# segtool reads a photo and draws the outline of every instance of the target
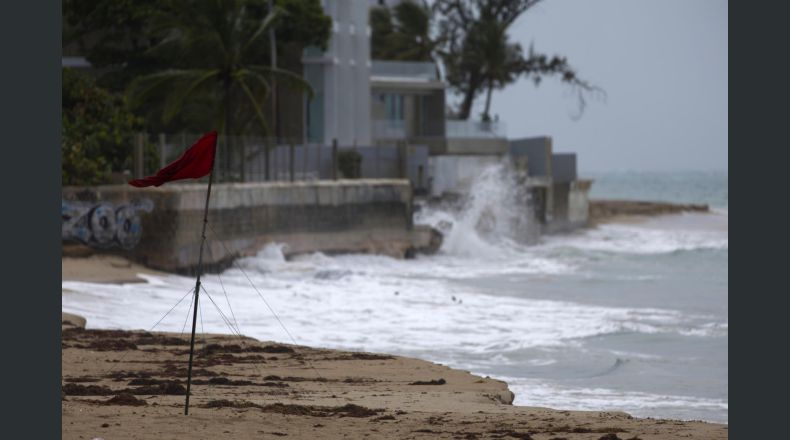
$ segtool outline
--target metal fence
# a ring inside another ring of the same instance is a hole
[[[216,182],[246,182],[324,180],[351,178],[409,178],[416,192],[425,191],[429,186],[427,146],[409,145],[394,142],[387,145],[328,145],[281,142],[277,143],[265,138],[246,136],[219,136],[215,161],[214,178]],[[139,134],[134,150],[134,177],[149,175],[176,159],[200,137],[199,134]],[[359,160],[354,167],[343,166],[344,155],[352,151]],[[151,160],[145,154],[155,154],[158,160]]]

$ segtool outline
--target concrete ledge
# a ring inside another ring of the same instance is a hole
[[[508,141],[504,138],[448,138],[446,146],[446,154],[475,155],[500,155],[505,154],[508,150]]]
[[[207,266],[228,264],[233,258],[255,254],[268,243],[276,242],[286,244],[291,253],[320,252],[362,252],[379,253],[401,258],[409,255],[416,249],[431,249],[436,239],[423,231],[415,234],[412,219],[412,195],[410,181],[403,179],[357,179],[353,180],[257,183],[229,183],[215,184],[212,189],[208,218],[207,243],[203,261]],[[189,271],[197,265],[206,193],[206,184],[171,184],[156,188],[137,189],[124,184],[89,188],[63,187],[63,199],[86,204],[84,228],[79,234],[69,234],[64,219],[64,236],[85,238],[100,224],[91,218],[95,211],[89,205],[110,204],[105,213],[124,205],[151,207],[146,211],[138,210],[140,233],[139,243],[123,251],[125,256],[153,268],[168,271]]]

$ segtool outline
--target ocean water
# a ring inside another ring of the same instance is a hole
[[[471,204],[458,212],[423,208],[414,220],[445,229],[445,241],[439,254],[406,261],[371,255],[328,256],[316,253],[285,261],[281,245],[273,244],[223,273],[204,276],[207,295],[202,292],[198,331],[229,333],[228,321],[235,323],[243,334],[262,339],[326,347],[392,353],[421,358],[505,380],[516,395],[515,404],[566,409],[621,410],[639,416],[728,422],[728,222],[726,173],[647,174],[623,173],[595,175],[594,196],[708,203],[716,208],[712,213],[666,216],[635,224],[609,224],[567,235],[544,237],[536,244],[522,244],[509,203],[509,174],[502,168],[490,170],[475,186]],[[174,275],[161,277],[146,276],[147,283],[116,285],[63,282],[62,309],[86,316],[89,327],[148,329],[177,303],[155,330],[188,332],[189,305],[194,279]]]
[[[682,203],[703,203],[717,209],[728,209],[728,171],[708,171],[656,172],[616,171],[618,172],[592,172],[582,173],[582,177],[594,179],[590,194],[591,198],[607,198],[614,199],[660,201]]]

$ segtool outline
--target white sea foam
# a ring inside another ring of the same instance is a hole
[[[361,255],[329,258],[318,253],[286,263],[277,247],[268,247],[257,256],[242,260],[240,266],[219,275],[207,275],[202,279],[206,291],[226,316],[232,316],[223,293],[227,291],[241,330],[257,338],[288,340],[257,294],[262,294],[301,343],[316,345],[383,351],[426,351],[455,352],[461,346],[465,352],[482,354],[515,351],[533,347],[564,345],[574,339],[627,331],[650,333],[665,332],[726,333],[726,324],[716,323],[697,326],[699,317],[668,309],[593,306],[571,302],[488,295],[459,283],[449,283],[444,276],[462,268],[437,268],[443,260],[407,261]],[[192,279],[178,276],[148,277],[149,282],[121,285],[64,282],[63,287],[80,294],[63,293],[63,308],[85,314],[90,325],[129,328],[147,328],[192,288]],[[229,331],[211,300],[202,302],[203,322],[206,331],[217,332]],[[180,331],[190,298],[186,298],[161,325],[161,329]],[[247,276],[256,287],[250,287]]]
[[[697,250],[723,250],[728,249],[728,231],[685,228],[670,229],[665,227],[659,222],[651,223],[633,225],[625,224],[605,224],[579,234],[548,238],[543,246],[550,247],[565,247],[583,250],[633,254],[657,254]]]
[[[593,306],[582,299],[571,301],[530,298],[515,291],[504,295],[474,286],[482,279],[504,280],[530,290],[527,281],[589,275],[586,263],[613,255],[650,255],[699,250],[727,250],[726,214],[717,213],[712,228],[709,217],[680,216],[634,225],[611,224],[567,236],[550,237],[534,247],[526,244],[531,225],[518,222],[521,212],[512,208],[513,192],[505,187],[512,178],[504,165],[485,172],[472,188],[477,188],[463,210],[425,209],[418,214],[416,221],[446,229],[444,244],[439,254],[406,261],[371,255],[328,256],[318,253],[285,261],[282,245],[272,244],[223,273],[205,275],[198,332],[230,332],[215,305],[228,317],[236,317],[241,332],[260,339],[293,342],[258,295],[262,295],[300,345],[386,352],[416,356],[475,371],[489,371],[504,366],[540,368],[558,363],[550,352],[558,348],[582,351],[588,339],[620,333],[704,337],[727,337],[727,320],[663,307]],[[180,332],[186,327],[194,279],[185,277],[144,275],[145,283],[121,285],[63,282],[62,309],[87,317],[89,327],[107,328],[148,329],[181,299],[180,303],[155,329]],[[517,403],[581,409],[617,408],[618,404],[652,416],[650,408],[668,408],[668,412],[684,407],[726,414],[726,401],[583,388],[563,388],[523,377],[506,379],[517,394]],[[661,281],[656,275],[643,273],[592,274],[601,281]]]
[[[601,388],[571,388],[541,379],[528,379],[512,377],[498,377],[505,380],[515,395],[514,405],[547,407],[572,410],[617,411],[625,411],[636,416],[644,417],[648,416],[687,419],[696,418],[714,422],[727,423],[728,401],[723,399],[678,395],[669,395]]]

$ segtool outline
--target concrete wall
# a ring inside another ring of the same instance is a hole
[[[462,155],[442,155],[438,156],[431,156],[429,162],[430,176],[432,176],[430,196],[438,197],[448,193],[453,194],[468,194],[472,183],[482,172],[485,168],[499,163],[503,159],[498,155],[476,155],[472,156]]]
[[[317,251],[329,253],[354,252],[368,252],[403,257],[437,239],[428,231],[416,230],[412,223],[411,188],[407,180],[393,179],[349,180],[285,183],[259,183],[215,184],[212,188],[204,263],[208,265],[226,265],[235,257],[253,255],[269,242],[286,243],[286,255]],[[197,265],[206,189],[204,184],[171,184],[158,188],[137,189],[124,184],[89,188],[65,187],[62,191],[64,200],[107,206],[124,206],[144,203],[152,208],[149,212],[139,211],[141,237],[138,243],[123,252],[128,256],[151,267],[169,271],[188,271]],[[92,211],[88,210],[85,215],[89,224]]]
[[[445,153],[453,155],[501,155],[506,153],[508,149],[508,141],[504,138],[448,138],[447,140]]]
[[[576,180],[570,183],[570,188],[568,204],[568,220],[572,226],[577,227],[587,225],[589,221],[589,191],[592,184],[592,180]]]
[[[515,158],[523,156],[528,156],[528,172],[529,176],[544,177],[542,176],[551,177],[552,167],[552,139],[549,137],[536,137],[532,138],[526,138],[511,140],[509,143],[509,150],[511,155]]]
[[[588,195],[592,182],[591,180],[574,180],[574,181],[563,183],[554,183],[552,187],[553,199],[553,213],[551,221],[545,223],[544,228],[544,232],[549,233],[563,232],[585,226],[589,223],[589,197]]]
[[[568,183],[577,179],[577,170],[576,153],[556,153],[552,155],[551,165],[553,181],[559,183]]]

